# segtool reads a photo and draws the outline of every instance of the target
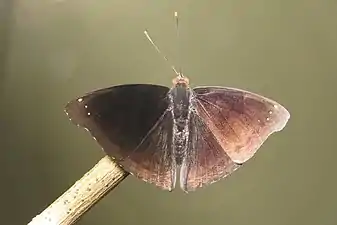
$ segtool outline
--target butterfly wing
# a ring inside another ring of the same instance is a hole
[[[188,154],[184,157],[180,172],[180,186],[185,192],[194,191],[195,189],[214,182],[218,181],[218,180],[227,176],[241,166],[233,161],[222,148],[207,125],[205,123],[197,114],[192,111],[190,116],[189,133],[189,140],[187,150]]]
[[[170,111],[166,111],[147,135],[129,157],[125,158],[121,163],[128,171],[132,171],[132,174],[141,179],[147,182],[154,184],[162,189],[171,191],[175,187],[176,175],[176,165],[174,155],[172,149],[172,129],[173,131],[172,115]]]
[[[106,153],[113,158],[128,172],[143,180],[156,185],[164,189],[170,190],[174,187],[175,177],[175,167],[174,162],[171,158],[172,150],[172,129],[173,123],[171,115],[168,110],[167,92],[170,90],[166,87],[155,85],[121,85],[95,91],[68,103],[65,110],[72,122],[88,130],[101,146]]]
[[[198,87],[194,89],[195,94],[194,107],[199,115],[211,131],[219,144],[229,157],[236,163],[243,163],[252,157],[265,140],[274,132],[282,130],[286,124],[290,116],[289,112],[281,105],[274,101],[253,93],[237,89],[220,87]]]

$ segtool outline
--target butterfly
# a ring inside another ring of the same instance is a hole
[[[176,74],[171,88],[165,86],[150,84],[129,84],[115,86],[94,91],[71,101],[65,106],[65,112],[73,123],[88,130],[103,149],[107,155],[111,157],[126,171],[140,179],[153,184],[165,190],[173,190],[178,179],[182,190],[186,192],[193,191],[200,187],[213,183],[227,176],[236,170],[249,160],[272,133],[282,130],[285,126],[290,117],[289,112],[280,104],[263,96],[239,89],[224,87],[210,86],[190,88],[189,79],[172,67]],[[149,36],[145,33],[152,44],[160,52]]]
[[[178,76],[173,80],[173,88],[150,84],[134,84],[114,86],[89,93],[68,103],[65,110],[72,122],[87,129],[102,147],[105,152],[110,156],[128,172],[143,180],[166,190],[172,190],[175,186],[178,172],[179,174],[180,187],[187,192],[214,182],[229,175],[253,156],[269,135],[284,128],[290,116],[289,112],[280,104],[263,96],[242,90],[224,87],[196,87],[191,89],[188,84],[188,77]]]

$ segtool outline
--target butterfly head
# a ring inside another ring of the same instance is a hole
[[[176,77],[172,80],[172,82],[175,87],[177,86],[181,86],[188,87],[189,85],[189,79],[186,77],[181,75]]]

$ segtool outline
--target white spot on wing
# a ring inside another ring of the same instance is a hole
[[[84,100],[81,98],[80,98],[76,101],[81,102]]]

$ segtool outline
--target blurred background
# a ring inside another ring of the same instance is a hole
[[[335,160],[337,153],[336,133],[337,129],[337,7],[337,1],[292,0],[232,0],[220,1],[182,0],[140,1],[120,0],[14,0],[0,0],[0,114],[1,224],[26,224],[59,196],[104,156],[100,148],[85,131],[71,124],[63,111],[64,105],[70,100],[92,90],[124,83],[156,83],[170,86],[174,75],[170,68],[149,43],[143,33],[143,29],[148,29],[153,38],[174,65],[182,65],[185,75],[189,77],[193,86],[202,85],[214,85],[235,87],[255,92],[271,98],[283,104],[291,113],[291,118],[284,130],[271,136],[253,159],[227,179],[187,195],[178,189],[171,193],[165,192],[130,176],[86,214],[77,224],[127,224],[166,225],[177,224],[194,225],[215,224],[238,225],[286,225],[290,224],[323,225],[335,225],[337,221],[337,164]],[[180,13],[179,58],[177,52],[177,40],[175,32],[174,10]]]

